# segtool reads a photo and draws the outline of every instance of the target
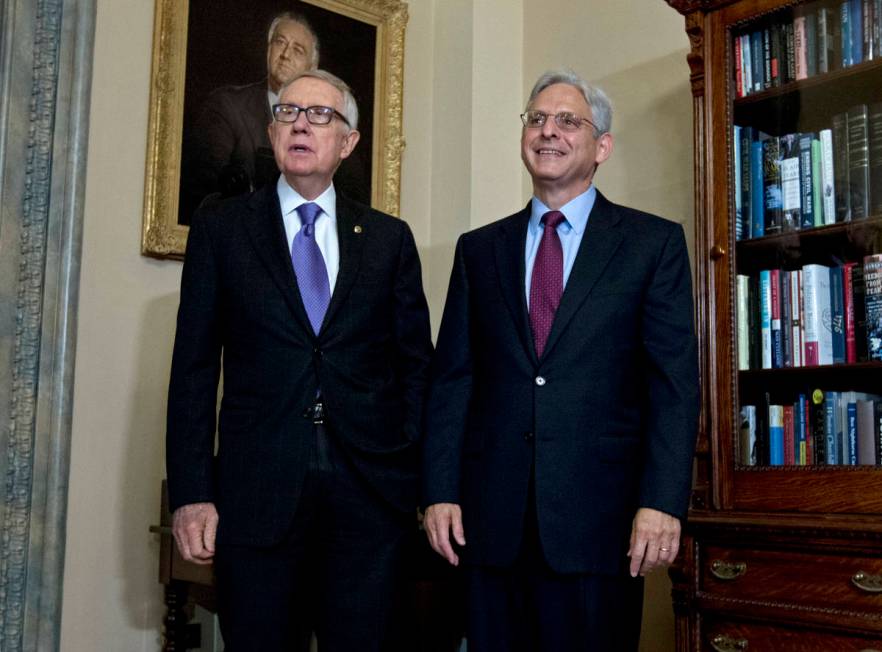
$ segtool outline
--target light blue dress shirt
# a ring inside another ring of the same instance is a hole
[[[563,287],[565,288],[595,201],[597,192],[592,183],[587,191],[571,200],[560,209],[566,218],[556,228],[561,241],[563,253]],[[530,303],[530,291],[533,267],[544,228],[540,223],[541,217],[550,209],[534,195],[531,202],[531,215],[527,229],[525,253],[525,291],[528,311]]]

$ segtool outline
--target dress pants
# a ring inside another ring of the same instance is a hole
[[[398,585],[402,549],[408,530],[413,528],[413,514],[403,514],[384,501],[362,478],[348,460],[344,451],[324,426],[317,424],[306,478],[290,533],[281,543],[270,547],[227,545],[217,547],[215,565],[220,625],[226,652],[304,652],[308,647],[310,632],[315,632],[322,652],[382,652],[390,636],[391,608]]]
[[[636,652],[639,646],[644,580],[627,575],[563,574],[554,572],[546,562],[539,537],[534,495],[531,487],[522,545],[516,562],[510,567],[467,566],[468,613],[467,634],[469,652]]]

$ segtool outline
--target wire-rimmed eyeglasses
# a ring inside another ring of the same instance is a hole
[[[570,112],[559,112],[551,116],[556,124],[561,130],[571,132],[579,130],[583,122],[587,123],[592,126],[595,132],[599,131],[594,123],[590,120]],[[541,111],[531,110],[524,113],[520,116],[526,128],[540,128],[544,126],[550,114]]]

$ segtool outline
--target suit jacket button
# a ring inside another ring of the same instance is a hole
[[[546,383],[546,379],[542,376],[537,376],[535,379],[535,383],[536,385],[541,387],[545,385]]]
[[[322,357],[323,353],[321,349],[319,348],[314,348],[313,350],[313,354],[317,357]]]
[[[534,436],[533,432],[528,432],[524,434],[524,439],[527,441],[532,441],[534,437]]]

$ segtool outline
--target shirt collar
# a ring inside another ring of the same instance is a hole
[[[295,211],[301,205],[310,202],[305,199],[294,189],[289,185],[284,175],[280,175],[277,184],[277,189],[282,215],[285,216]],[[336,221],[336,193],[333,181],[325,191],[311,202],[318,204],[322,210],[332,221]]]
[[[583,233],[587,225],[590,213],[594,205],[597,193],[596,189],[592,183],[587,190],[564,205],[560,210],[565,216],[565,224],[573,231],[579,234]],[[531,215],[529,223],[530,229],[536,231],[540,230],[540,221],[542,216],[550,210],[538,197],[533,196],[531,203]]]

